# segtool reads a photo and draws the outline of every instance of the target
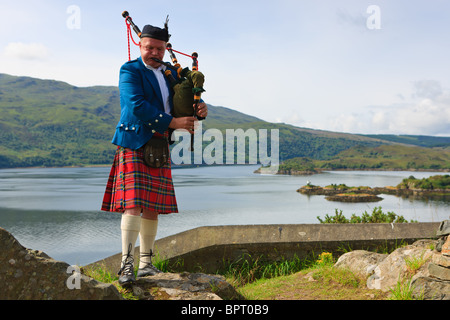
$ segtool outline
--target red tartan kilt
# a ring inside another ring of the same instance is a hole
[[[178,210],[171,172],[171,165],[170,161],[164,166],[160,168],[151,168],[144,163],[142,149],[134,150],[118,146],[110,173],[104,196],[101,211],[123,212],[127,209],[138,207],[151,210],[163,214],[176,213]]]

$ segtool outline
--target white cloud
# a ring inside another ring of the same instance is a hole
[[[413,97],[424,98],[436,99],[437,98],[443,94],[443,90],[441,85],[438,81],[430,80],[420,80],[422,81],[418,81],[414,82],[414,89]]]
[[[450,135],[450,103],[445,102],[445,98],[441,96],[437,99],[423,99],[412,105],[400,109],[395,112],[387,115],[392,118],[389,123],[391,131],[400,131],[407,134],[420,134],[443,135]]]
[[[13,58],[24,60],[42,60],[48,57],[49,53],[48,48],[44,44],[40,43],[30,43],[16,42],[12,42],[7,45],[4,50],[4,54],[8,57]]]
[[[364,108],[365,112],[363,113],[341,114],[333,118],[328,118],[322,123],[315,126],[318,128],[334,131],[369,134],[399,134],[422,135],[431,135],[450,136],[450,90],[444,90],[438,81],[428,80],[414,82],[412,97],[410,101],[399,104],[393,104],[385,106],[368,106]]]

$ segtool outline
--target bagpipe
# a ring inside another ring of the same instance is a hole
[[[173,102],[174,107],[172,114],[175,118],[190,116],[197,117],[197,108],[201,98],[201,94],[205,91],[203,87],[205,79],[204,75],[198,69],[198,54],[195,52],[190,55],[174,50],[171,44],[167,42],[166,49],[170,55],[173,65],[155,58],[151,58],[155,61],[166,66],[165,75],[174,91]],[[136,43],[132,37],[131,27],[140,38],[141,34],[141,30],[134,23],[128,12],[124,11],[122,15],[125,19],[127,27],[129,61],[130,59],[130,36],[135,46],[140,44]],[[192,58],[192,71],[187,68],[182,68],[178,61],[174,52],[184,55],[188,57]],[[191,152],[193,149],[194,136],[191,135]],[[175,78],[170,70],[175,70],[177,74]],[[166,19],[165,28],[168,29],[168,19]]]

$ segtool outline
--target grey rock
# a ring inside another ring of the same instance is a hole
[[[445,267],[449,268],[450,266],[450,257],[442,255],[443,254],[434,254],[432,257],[432,262],[435,264]]]
[[[335,265],[335,267],[348,269],[354,273],[359,275],[363,277],[367,277],[373,274],[375,269],[379,263],[383,261],[388,255],[362,250],[355,250],[341,255]]]
[[[450,234],[450,220],[445,220],[441,222],[439,227],[436,233],[436,234],[438,237],[445,236]]]
[[[424,261],[424,264],[413,277],[428,276],[427,266],[432,254],[431,245],[436,242],[433,240],[420,240],[412,244],[398,249],[397,249],[387,257],[374,268],[374,272],[367,280],[367,287],[371,289],[378,289],[387,292],[394,288],[399,280],[406,278],[410,278],[412,275],[407,262],[412,260],[410,259],[416,259]]]
[[[432,262],[428,264],[428,271],[431,277],[433,277],[442,280],[450,281],[450,268],[436,264]]]
[[[138,278],[132,289],[134,294],[141,300],[223,300],[242,299],[242,296],[226,281],[224,277],[217,275],[211,275],[200,273],[160,273],[153,276]]]
[[[43,252],[25,248],[5,229],[0,228],[0,247],[2,248],[0,254],[0,283],[2,283],[2,288],[0,291],[0,299],[7,300],[114,300],[123,299],[114,285],[101,283],[78,272],[72,272],[77,271],[77,267],[71,266],[65,262],[57,261],[51,258]]]
[[[412,281],[411,285],[413,289],[413,292],[416,297],[423,297],[424,300],[450,300],[450,286],[449,281],[445,281],[429,277],[419,277]]]
[[[367,277],[367,287],[371,289],[377,289],[386,292],[395,288],[398,282],[406,281],[410,282],[414,297],[426,300],[450,300],[450,258],[433,249],[438,241],[434,240],[419,240],[412,244],[398,249],[388,255],[382,255],[362,250],[356,250],[345,254],[340,257],[334,267],[346,268],[357,274]]]

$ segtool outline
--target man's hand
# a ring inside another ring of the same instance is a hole
[[[182,117],[176,118],[174,117],[169,125],[169,128],[176,129],[184,129],[188,131],[190,132],[188,133],[194,134],[194,130],[197,126],[198,121],[196,118],[192,117]],[[202,118],[206,118],[206,117],[208,113],[208,109],[206,103],[202,102],[198,104],[197,109],[197,116],[201,117]],[[195,104],[192,106],[195,107]]]
[[[188,133],[194,134],[194,130],[196,125],[197,119],[193,117],[184,117],[176,118],[174,117],[170,123],[168,128],[177,129],[184,129],[188,131],[190,132]]]
[[[206,118],[208,113],[208,109],[206,103],[202,102],[200,102],[197,107],[197,116],[204,118]],[[195,103],[194,106],[195,108]]]

